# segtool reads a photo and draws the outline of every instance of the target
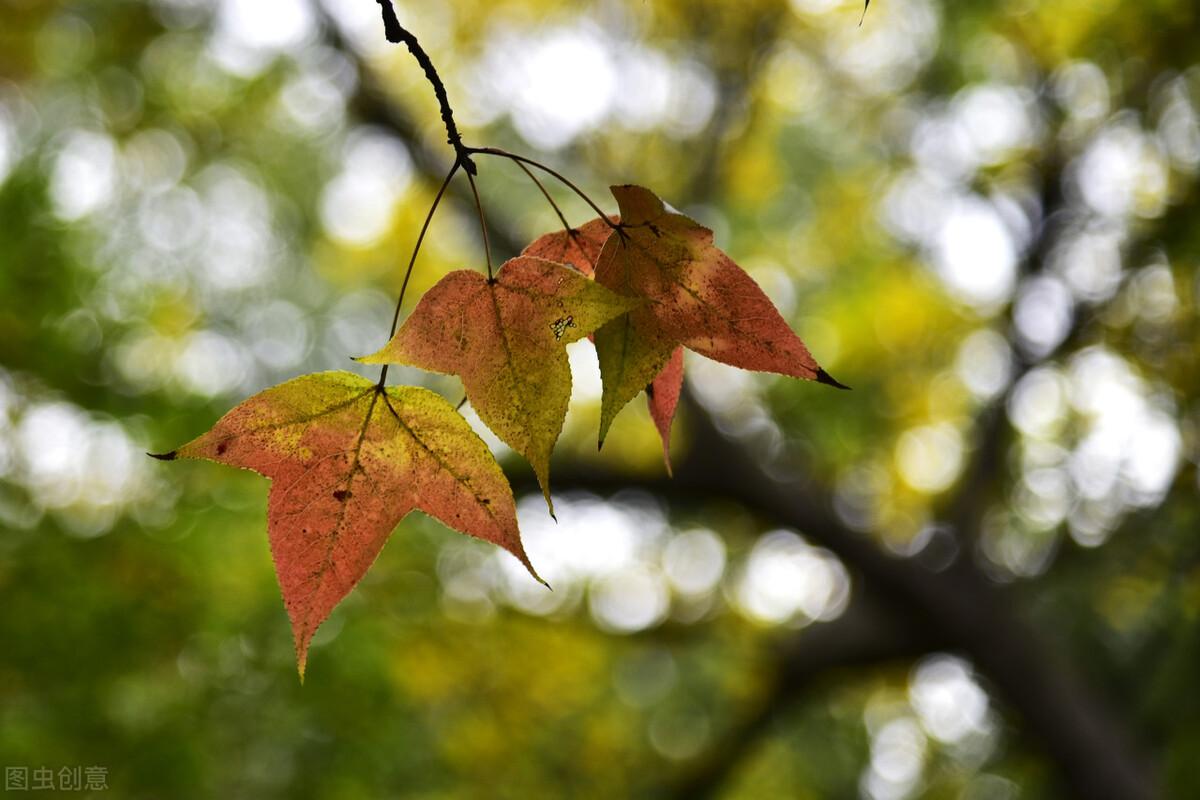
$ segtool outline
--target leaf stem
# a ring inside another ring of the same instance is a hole
[[[481,201],[474,177],[469,171],[467,175],[474,199],[482,233],[489,282],[494,281],[488,230],[487,224]]]
[[[415,264],[419,252],[434,215],[452,179],[460,167],[464,166],[462,162],[456,159],[448,172],[439,189],[424,220],[408,263],[396,305],[388,337],[389,341],[394,335],[397,328],[404,298]],[[384,364],[378,384],[382,388],[386,380],[388,365]]]
[[[577,234],[567,221],[561,209],[540,180],[521,160],[514,160],[514,162],[529,178],[537,187],[556,213],[568,235],[574,238]]]
[[[557,171],[548,166],[530,158],[498,148],[489,147],[467,149],[470,153],[492,155],[510,159],[514,162],[528,164],[550,175],[572,190],[580,197],[614,230],[620,230],[620,224],[612,222],[608,215],[598,207],[596,203],[574,183]]]

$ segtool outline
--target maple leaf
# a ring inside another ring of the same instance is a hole
[[[588,277],[594,277],[596,264],[605,243],[614,229],[601,218],[596,218],[575,229],[558,231],[541,236],[522,251],[522,255],[537,256],[573,267]],[[684,377],[683,348],[676,348],[664,368],[646,387],[647,403],[651,416],[663,442],[664,458],[668,474],[671,474],[670,453],[670,432]],[[620,223],[620,217],[615,215],[608,218],[614,223]]]
[[[202,458],[252,470],[272,479],[268,503],[268,528],[271,550],[286,609],[292,625],[299,672],[303,680],[309,644],[317,628],[369,569],[395,526],[413,509],[421,510],[457,531],[500,545],[513,554],[537,578],[520,542],[512,490],[486,445],[446,400],[428,390],[414,387],[389,387],[384,390],[366,379],[343,370],[302,376],[254,395],[224,415],[210,431],[159,459]]]
[[[540,258],[572,267],[590,278],[594,277],[596,262],[605,243],[614,230],[612,226],[599,217],[575,229],[558,231],[541,236],[524,249],[520,255]],[[609,218],[614,224],[620,221],[618,217],[614,216]]]
[[[668,475],[672,473],[670,457],[670,432],[678,401],[681,393],[684,375],[684,352],[682,347],[676,347],[664,367],[646,388],[647,400],[650,414],[662,440],[664,460]]]
[[[772,372],[844,387],[821,368],[754,280],[713,243],[713,232],[683,215],[668,211],[660,199],[647,189],[632,185],[610,187],[619,207],[622,222],[620,234],[608,237],[596,265],[595,280],[621,294],[649,301],[602,326],[594,335],[603,382],[600,434],[601,444],[617,413],[659,374],[680,344],[706,357],[745,369]]]
[[[462,270],[450,273],[429,290],[389,343],[378,352],[359,360],[365,363],[400,363],[461,377],[467,396],[484,423],[531,464],[553,514],[549,488],[549,457],[563,425],[570,397],[571,375],[565,346],[586,336],[605,322],[639,305],[641,301],[620,296],[566,266],[535,257],[519,256],[506,262],[491,281],[476,271]]]

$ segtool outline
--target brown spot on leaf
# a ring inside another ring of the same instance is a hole
[[[333,497],[339,501],[344,501],[351,497],[352,493],[348,490],[335,490],[332,494]]]
[[[554,334],[556,341],[562,339],[568,329],[577,327],[571,314],[567,316],[559,318],[552,322],[550,326]]]

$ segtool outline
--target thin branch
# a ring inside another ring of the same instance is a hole
[[[467,175],[475,202],[476,209],[482,233],[489,282],[494,281],[493,270],[488,233],[488,226],[477,187],[472,173],[468,172]]]
[[[456,125],[444,85],[431,60],[414,35],[399,24],[391,0],[377,0],[381,7],[386,36],[389,42],[405,44],[423,70],[433,89],[439,105],[441,116],[447,132],[447,141],[455,151],[456,158],[470,176],[477,174],[477,168],[470,157],[471,149],[465,146]]]
[[[568,223],[563,212],[544,185],[530,169],[520,160],[513,160],[517,165],[537,187],[555,212],[562,224],[567,234],[573,238],[577,235],[575,231]]]
[[[574,183],[557,171],[552,168],[533,159],[498,148],[485,147],[483,148],[470,148],[468,152],[508,158],[513,161],[530,165],[550,175],[572,190],[580,197],[614,230],[620,230],[621,225],[613,222],[606,213],[599,208],[595,202]]]
[[[392,319],[388,337],[389,341],[395,335],[406,291],[421,247],[434,215],[446,190],[462,163],[456,160],[449,170],[438,191],[424,220],[407,266]],[[389,365],[384,364],[379,380],[379,387],[383,386],[386,380]]]

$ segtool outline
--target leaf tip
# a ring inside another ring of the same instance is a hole
[[[147,453],[148,456],[155,459],[163,461],[171,461],[176,460],[178,456],[178,452],[174,450],[164,453]]]
[[[852,388],[838,381],[822,368],[818,368],[816,375],[814,380],[820,383],[828,385],[845,390],[849,390]]]
[[[518,558],[518,559],[526,569],[532,578],[540,584],[553,591],[549,583],[541,577],[535,569],[522,548],[519,552],[511,549],[508,550]]]
[[[382,349],[370,354],[361,356],[351,357],[351,360],[361,364],[383,364],[390,363],[387,356],[389,346],[385,345]]]
[[[612,424],[612,420],[602,409],[601,420],[598,433],[598,439],[597,452],[601,451]]]

